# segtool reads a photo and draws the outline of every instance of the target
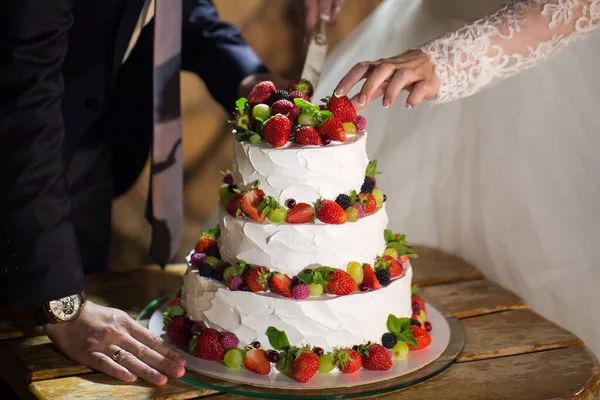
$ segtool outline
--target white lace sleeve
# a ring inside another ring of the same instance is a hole
[[[600,0],[517,0],[495,13],[424,45],[420,48],[431,60],[441,84],[435,103],[444,103],[472,95],[496,80],[508,77],[532,67],[556,54],[571,42],[584,39],[593,30],[600,26]]]

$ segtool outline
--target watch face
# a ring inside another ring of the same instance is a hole
[[[50,301],[49,306],[50,310],[53,315],[60,320],[65,321],[72,319],[77,316],[79,311],[81,307],[81,300],[79,295],[73,295],[58,300]]]

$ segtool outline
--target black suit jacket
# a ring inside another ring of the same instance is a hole
[[[83,289],[83,269],[72,221],[69,185],[65,175],[65,164],[72,154],[97,140],[111,142],[115,151],[112,157],[128,159],[128,167],[120,171],[122,183],[115,188],[117,194],[127,189],[137,177],[147,157],[151,136],[151,108],[153,23],[144,28],[133,52],[123,65],[123,58],[145,0],[1,0],[0,5],[0,303],[16,306],[38,306],[44,302],[75,293]],[[182,34],[182,68],[199,74],[216,100],[229,110],[234,102],[240,80],[250,74],[267,70],[242,38],[239,29],[220,20],[211,0],[182,0],[184,7]]]

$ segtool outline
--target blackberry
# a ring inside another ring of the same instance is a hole
[[[336,198],[335,202],[338,204],[345,210],[351,206],[352,204],[351,198],[347,195],[345,194],[341,194]]]
[[[210,277],[213,271],[213,267],[210,265],[206,263],[203,263],[198,269],[198,274],[203,277]]]
[[[369,177],[365,177],[365,179],[363,184],[361,187],[361,192],[368,193],[372,193],[374,188],[375,188],[375,181]]]
[[[422,326],[420,322],[421,321],[419,321],[415,319],[410,319],[410,325],[412,325],[420,327]]]
[[[280,100],[287,100],[289,95],[289,93],[285,90],[279,89],[281,90],[277,90],[271,94],[270,99],[273,102]]]
[[[237,189],[237,185],[233,184],[230,184],[228,187],[229,192],[234,193],[236,192],[233,190]]]
[[[391,278],[390,274],[389,269],[385,268],[386,269],[380,269],[375,272],[376,277],[378,281],[382,286],[386,286],[389,285]]]
[[[382,345],[386,348],[391,349],[396,345],[398,341],[396,337],[393,333],[388,332],[382,335]]]

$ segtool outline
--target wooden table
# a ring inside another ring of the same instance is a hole
[[[448,314],[460,318],[467,334],[467,343],[457,363],[441,374],[425,382],[400,391],[376,397],[383,400],[400,399],[406,400],[415,399],[585,399],[600,398],[600,368],[595,357],[576,336],[535,314],[514,294],[484,279],[476,268],[453,256],[434,249],[416,248],[421,257],[414,262],[414,281],[420,285],[424,296],[445,308]],[[171,380],[164,387],[156,387],[142,383],[125,384],[76,364],[60,355],[46,337],[37,329],[31,329],[18,315],[0,315],[0,374],[22,398],[55,399],[184,399],[206,397],[216,400],[240,399],[242,398],[196,387],[179,380]],[[142,307],[159,296],[175,292],[182,284],[181,276],[186,269],[184,265],[171,265],[163,272],[154,266],[127,273],[97,275],[88,278],[88,291],[93,301],[121,308],[136,316]]]

